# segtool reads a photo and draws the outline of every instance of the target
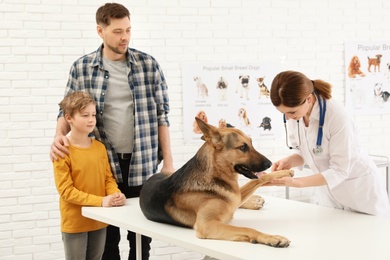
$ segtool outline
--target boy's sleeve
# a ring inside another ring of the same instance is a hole
[[[103,197],[87,193],[81,191],[75,187],[70,173],[70,162],[69,157],[65,157],[64,159],[60,158],[59,160],[53,162],[54,176],[56,187],[61,198],[66,201],[77,205],[88,206],[101,206],[102,204]]]

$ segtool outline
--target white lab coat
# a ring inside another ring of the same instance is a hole
[[[304,160],[314,173],[321,173],[327,182],[327,186],[318,187],[317,192],[317,203],[321,205],[370,214],[390,216],[390,205],[389,200],[384,183],[374,162],[362,148],[359,143],[357,130],[350,116],[348,116],[344,107],[335,100],[331,99],[326,101],[327,103],[322,142],[323,152],[318,156],[313,154],[313,150],[316,146],[319,122],[319,105],[317,100],[311,112],[309,127],[305,126],[302,118],[298,124],[296,120],[288,119],[288,128],[290,144],[295,148],[299,143],[298,132],[300,136],[300,147],[296,151]]]

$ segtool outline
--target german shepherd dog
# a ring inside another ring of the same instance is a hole
[[[226,128],[220,129],[195,118],[203,134],[202,138],[205,142],[198,151],[195,156],[170,176],[163,173],[155,174],[145,182],[140,194],[140,207],[147,219],[158,222],[171,224],[195,229],[198,238],[238,241],[243,241],[268,245],[275,247],[288,247],[290,242],[287,238],[277,235],[271,235],[263,233],[251,228],[233,226],[228,224],[237,208],[260,209],[265,201],[259,195],[253,195],[256,189],[276,178],[287,176],[293,176],[293,170],[286,170],[274,172],[257,177],[256,172],[264,171],[272,165],[271,161],[254,149],[250,138],[237,128]],[[242,174],[251,180],[240,188],[238,184],[238,174]]]

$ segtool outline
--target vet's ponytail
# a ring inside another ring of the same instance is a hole
[[[331,88],[333,87],[329,83],[319,79],[311,81],[313,82],[313,84],[314,90],[324,98],[326,99],[330,99],[332,97],[331,92]]]

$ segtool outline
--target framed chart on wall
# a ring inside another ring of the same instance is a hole
[[[355,114],[377,114],[390,113],[390,41],[374,42],[345,42],[346,84],[346,104]]]
[[[273,138],[281,136],[283,130],[282,115],[272,105],[269,95],[272,81],[276,74],[280,72],[280,67],[276,64],[198,64],[184,64],[182,68],[183,92],[183,118],[184,142],[190,142],[199,141],[202,134],[195,120],[195,116],[206,122],[219,128],[226,127],[234,127],[241,130],[253,139]]]

